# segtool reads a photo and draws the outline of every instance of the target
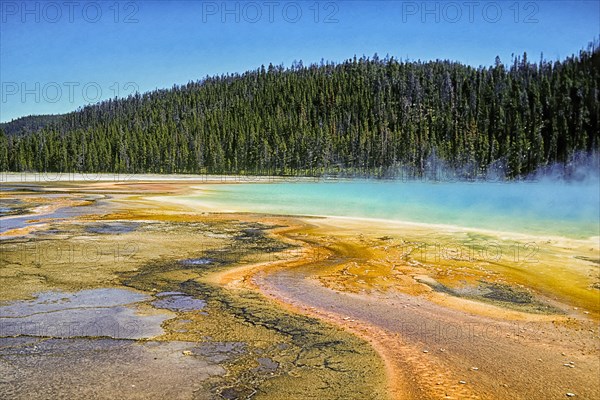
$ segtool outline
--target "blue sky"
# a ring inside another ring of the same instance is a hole
[[[342,61],[355,56],[378,54],[413,60],[451,59],[472,65],[491,65],[498,54],[505,63],[510,63],[511,55],[527,52],[530,60],[537,61],[542,51],[547,59],[561,59],[577,52],[600,34],[600,1],[594,1],[378,1],[271,1],[237,2],[209,1],[128,1],[26,2],[1,0],[0,5],[0,80],[1,84],[0,123],[29,114],[61,113],[114,96],[125,96],[137,90],[141,92],[188,82],[208,75],[243,71],[271,63],[289,65],[295,60],[302,60],[305,64],[322,60]]]

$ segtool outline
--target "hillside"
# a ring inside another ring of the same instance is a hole
[[[2,130],[8,135],[23,135],[35,132],[47,126],[58,122],[64,115],[30,115],[32,116],[21,117],[5,123],[0,123],[0,130]]]
[[[476,68],[449,61],[405,62],[390,58],[354,58],[338,64],[326,63],[304,66],[300,61],[289,68],[271,65],[244,73],[211,77],[184,85],[104,102],[58,117],[29,117],[3,125],[0,137],[0,170],[159,173],[306,174],[340,173],[376,176],[392,175],[400,168],[415,175],[422,174],[435,163],[462,170],[467,174],[485,174],[490,166],[511,177],[530,173],[542,166],[567,160],[576,152],[591,152],[599,149],[600,115],[600,50],[592,44],[588,50],[559,62],[530,62],[526,54],[505,65],[497,58],[493,66]]]

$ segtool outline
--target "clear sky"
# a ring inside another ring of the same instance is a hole
[[[243,71],[271,63],[289,65],[295,60],[302,60],[305,64],[324,60],[341,61],[356,56],[379,54],[414,60],[451,59],[475,66],[493,64],[496,55],[509,64],[512,54],[527,52],[530,60],[537,61],[542,51],[549,60],[561,59],[577,52],[600,35],[600,1],[351,1],[248,1],[234,2],[212,1],[37,1],[29,2],[0,0],[0,80],[1,84],[0,123],[29,114],[61,113],[114,96],[125,96],[137,90],[142,92],[197,80],[208,75]]]

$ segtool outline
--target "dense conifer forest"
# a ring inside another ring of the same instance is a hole
[[[531,62],[525,53],[506,66],[497,57],[493,66],[476,68],[449,61],[419,62],[398,60],[392,57],[355,57],[344,62],[306,65],[296,62],[288,68],[271,65],[241,74],[214,76],[184,85],[90,105],[71,113],[29,121],[25,118],[2,125],[0,135],[0,171],[13,171],[164,173],[183,173],[317,175],[337,173],[365,176],[393,176],[400,170],[419,176],[436,163],[473,175],[485,175],[491,168],[510,178],[529,174],[546,165],[565,162],[577,152],[597,153],[599,148],[600,116],[600,51],[597,44],[591,44],[588,49],[564,60]]]

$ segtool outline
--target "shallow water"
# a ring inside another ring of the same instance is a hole
[[[179,292],[164,292],[156,295],[159,299],[153,302],[152,305],[156,308],[169,310],[179,312],[187,312],[201,310],[206,306],[206,302]]]
[[[14,229],[19,229],[31,224],[48,221],[48,220],[65,219],[63,220],[74,218],[90,212],[90,208],[85,206],[79,206],[75,207],[62,207],[52,212],[43,214],[29,214],[17,216],[0,217],[0,234]]]
[[[137,292],[120,289],[93,289],[72,293],[50,292],[41,293],[34,300],[16,301],[0,307],[0,336],[12,336],[25,335],[41,337],[57,337],[61,338],[84,337],[107,337],[123,339],[138,339],[154,337],[164,333],[160,325],[169,317],[163,314],[149,315],[141,315],[131,306],[143,301],[148,301],[150,297]]]
[[[539,234],[553,234],[580,238],[600,235],[600,183],[596,181],[585,183],[561,183],[548,181],[511,183],[495,183],[491,182],[473,183],[460,182],[444,183],[385,181],[333,181],[335,182],[309,183],[235,184],[209,186],[203,196],[191,198],[226,210],[274,213],[279,214],[325,215],[373,218],[424,223],[453,225],[476,228]]]
[[[180,261],[181,264],[186,265],[197,266],[214,264],[215,260],[207,258],[195,258],[193,259],[188,259]]]

